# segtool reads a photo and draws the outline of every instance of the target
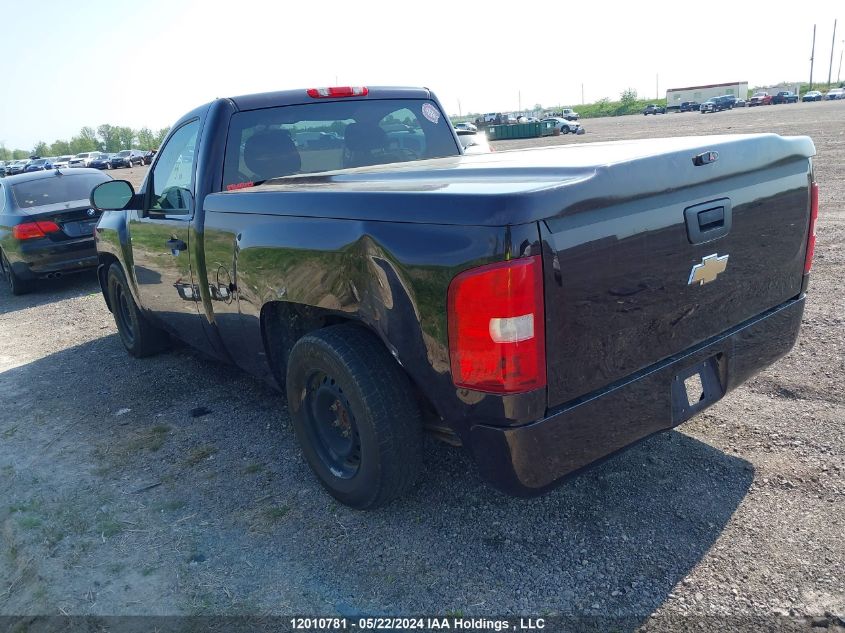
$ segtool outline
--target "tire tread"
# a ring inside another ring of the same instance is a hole
[[[354,506],[360,509],[372,509],[382,506],[399,497],[413,486],[421,469],[423,437],[421,413],[408,378],[378,338],[360,325],[341,324],[321,329],[306,335],[298,341],[291,352],[292,357],[300,346],[312,345],[335,356],[356,380],[366,412],[375,428],[383,468],[379,487],[365,504]]]

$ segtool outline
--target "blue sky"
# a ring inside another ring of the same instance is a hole
[[[845,34],[843,3],[824,0],[778,5],[758,0],[631,4],[575,2],[553,3],[447,2],[427,0],[416,2],[312,2],[153,0],[129,2],[90,0],[28,2],[0,0],[0,38],[4,60],[0,99],[0,143],[29,150],[37,142],[71,137],[84,125],[107,124],[165,128],[186,111],[215,97],[282,89],[340,84],[424,85],[434,89],[450,113],[473,111],[506,111],[535,105],[578,105],[583,84],[586,101],[616,97],[629,86],[645,97],[654,97],[658,75],[660,96],[670,87],[746,80],[753,86],[808,79],[813,23],[818,25],[814,80],[827,80],[834,17],[839,17],[832,73],[835,81]]]

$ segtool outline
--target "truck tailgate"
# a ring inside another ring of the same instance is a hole
[[[587,188],[573,189],[573,202],[553,218],[540,222],[544,260],[547,348],[548,403],[551,408],[600,389],[695,345],[800,294],[809,223],[812,143],[772,136],[700,139],[690,147],[597,166]]]

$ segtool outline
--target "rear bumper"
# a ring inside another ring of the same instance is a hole
[[[470,430],[470,448],[483,476],[500,490],[519,496],[530,496],[543,492],[564,478],[657,432],[675,427],[720,399],[725,394],[788,352],[797,339],[805,302],[802,296],[752,319],[697,346],[659,363],[606,388],[549,412],[546,418],[524,426],[506,428],[478,425]],[[716,395],[700,405],[682,409],[678,405],[676,392],[673,400],[673,384],[692,368],[708,363],[714,370]]]
[[[16,252],[9,252],[8,257],[16,275],[25,280],[32,280],[51,276],[56,273],[69,273],[85,270],[96,267],[98,263],[95,241],[91,238],[54,242],[44,239],[35,240],[30,243],[22,242]]]

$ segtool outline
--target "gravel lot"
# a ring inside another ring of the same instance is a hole
[[[689,114],[585,120],[586,135],[494,143],[497,150],[535,145],[650,137],[762,131],[810,135],[817,145],[816,174],[822,190],[818,245],[808,306],[799,343],[790,355],[680,429],[656,436],[541,498],[526,501],[505,497],[484,485],[463,452],[431,441],[426,448],[426,476],[413,495],[379,512],[359,513],[338,505],[322,492],[300,455],[281,395],[236,369],[207,360],[184,346],[152,359],[132,360],[123,350],[93,274],[44,283],[35,294],[16,298],[0,290],[0,615],[71,614],[316,614],[613,615],[633,618],[625,628],[676,630],[683,616],[726,616],[729,629],[739,616],[797,615],[806,623],[837,629],[845,624],[845,438],[845,336],[841,285],[845,246],[845,101],[764,107],[707,115]],[[138,182],[145,169],[111,172]]]

